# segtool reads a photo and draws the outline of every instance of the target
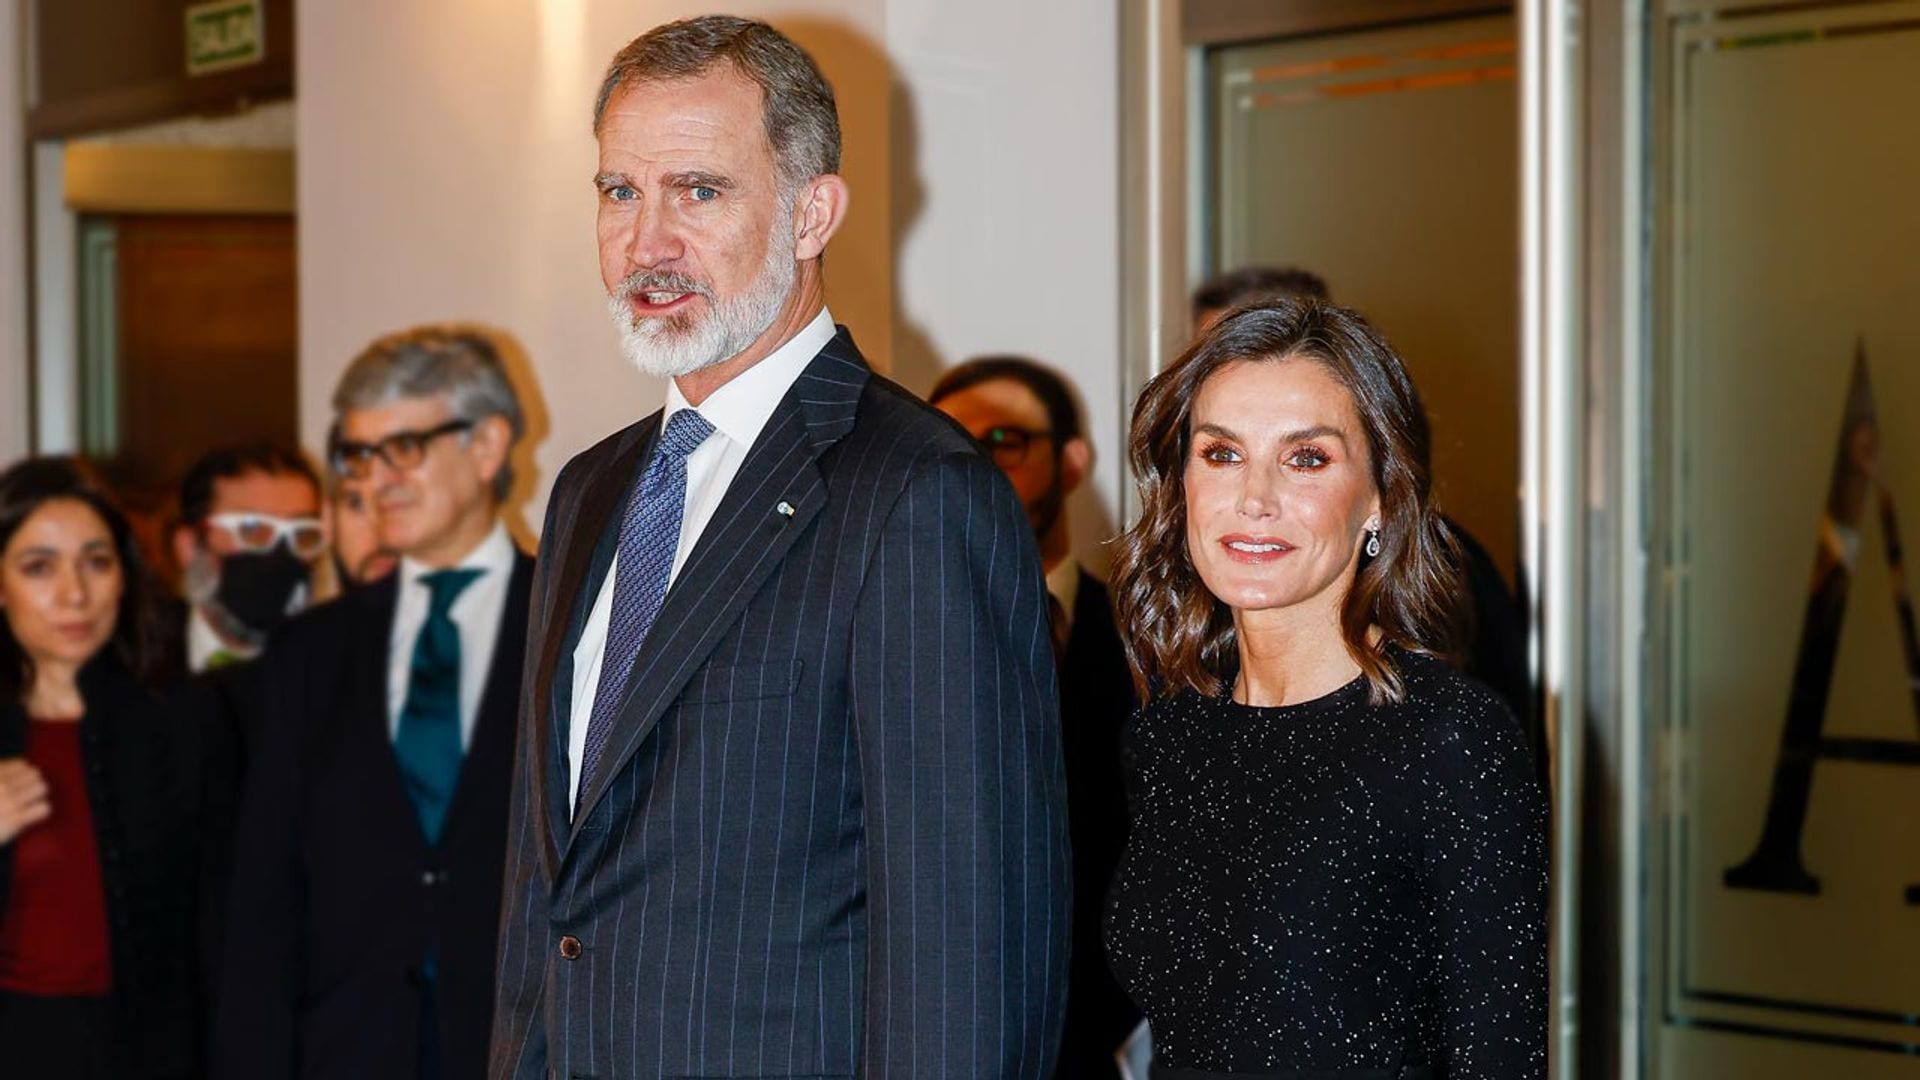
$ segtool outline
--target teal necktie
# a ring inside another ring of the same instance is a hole
[[[461,648],[459,631],[449,612],[458,595],[483,572],[477,569],[452,569],[423,574],[418,583],[431,591],[429,613],[415,641],[408,688],[393,743],[407,791],[429,845],[437,845],[461,765],[463,755],[460,725]]]

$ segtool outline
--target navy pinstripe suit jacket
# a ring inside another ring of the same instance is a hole
[[[532,605],[508,858],[491,1074],[495,1077],[1045,1077],[1055,1056],[1063,1014],[1071,890],[1055,685],[1039,559],[1024,512],[1001,474],[959,427],[867,368],[844,329],[810,364],[772,416],[671,588],[640,656],[598,773],[583,778],[576,816],[566,807],[572,648],[614,551],[621,505],[651,451],[658,413],[580,454],[560,473],[549,508]]]

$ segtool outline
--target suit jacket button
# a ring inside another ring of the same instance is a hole
[[[563,959],[571,961],[577,959],[582,955],[583,947],[579,939],[571,935],[566,935],[559,940],[558,947],[559,954]]]

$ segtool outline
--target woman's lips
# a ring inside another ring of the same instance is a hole
[[[87,640],[93,636],[95,629],[95,622],[91,620],[77,622],[69,622],[57,624],[55,628],[58,633],[67,638],[75,640]]]
[[[1293,545],[1279,537],[1233,534],[1220,538],[1219,545],[1229,558],[1238,562],[1250,564],[1270,563],[1283,557],[1294,549]]]

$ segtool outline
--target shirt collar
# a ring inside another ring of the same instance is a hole
[[[1080,581],[1080,568],[1076,559],[1069,555],[1046,574],[1046,583],[1048,591],[1063,607],[1070,623],[1075,610]]]
[[[258,655],[258,650],[230,643],[220,636],[207,617],[199,604],[191,604],[189,610],[187,633],[190,670],[199,671],[207,669],[213,657],[223,653],[242,659],[250,659]]]
[[[768,355],[715,390],[696,410],[728,439],[744,447],[751,447],[794,382],[836,333],[831,313],[825,307],[802,329]],[[675,381],[669,381],[662,418],[663,422],[679,410],[690,407]]]
[[[503,523],[497,521],[484,539],[459,563],[457,568],[482,570],[483,575],[497,572],[504,575],[511,573],[515,550],[512,540]],[[399,567],[399,587],[403,596],[426,574],[436,570],[406,556],[401,557]]]

